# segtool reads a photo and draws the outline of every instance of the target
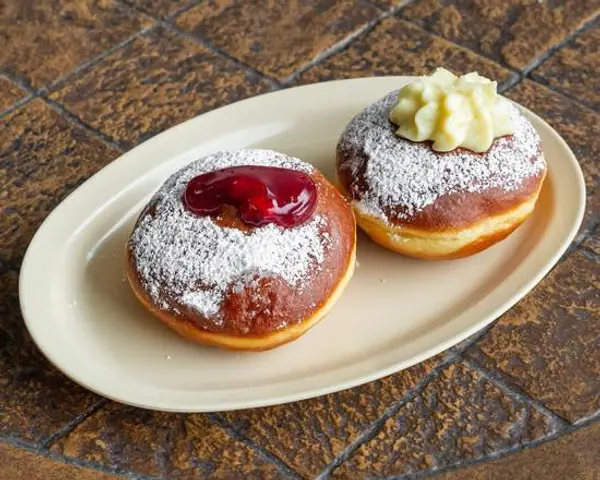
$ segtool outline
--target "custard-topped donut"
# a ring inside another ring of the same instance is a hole
[[[540,138],[532,124],[510,103],[506,108],[515,132],[495,139],[487,151],[479,153],[459,147],[447,152],[437,151],[432,148],[432,141],[412,141],[397,134],[398,127],[390,119],[390,113],[398,101],[399,91],[393,91],[358,114],[344,130],[337,147],[337,171],[341,189],[350,200],[356,214],[358,224],[377,242],[395,251],[412,256],[431,259],[461,257],[477,252],[504,238],[526,219],[533,209],[546,173],[546,164],[541,148]]]
[[[157,192],[141,214],[128,243],[128,278],[136,294],[147,307],[169,326],[191,340],[232,349],[253,350],[268,349],[297,338],[325,315],[339,296],[352,275],[355,251],[355,229],[352,211],[337,190],[312,165],[271,150],[240,150],[215,153],[194,162],[172,175]],[[256,211],[266,202],[271,202],[269,216]],[[260,197],[277,191],[281,198]],[[294,208],[301,223],[293,226]],[[308,180],[314,193],[302,187]],[[305,197],[314,194],[313,205]],[[300,190],[289,194],[296,184]]]

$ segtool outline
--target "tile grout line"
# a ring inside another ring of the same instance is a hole
[[[510,90],[522,81],[526,79],[543,86],[562,96],[566,99],[578,105],[595,112],[597,110],[587,103],[579,99],[572,97],[567,93],[543,80],[543,77],[539,77],[534,74],[534,70],[540,66],[555,53],[571,42],[575,38],[585,32],[595,24],[600,18],[600,14],[598,14],[586,22],[569,34],[559,42],[549,48],[530,62],[517,73],[517,78],[512,82],[507,82],[507,87],[502,89],[502,92]]]
[[[122,49],[132,43],[138,38],[148,33],[157,28],[158,24],[156,23],[140,30],[123,41],[116,45],[108,49],[91,59],[79,65],[73,70],[58,79],[39,89],[38,92],[45,94],[60,87],[75,76],[109,56],[117,51]]]
[[[220,427],[234,439],[245,444],[245,445],[269,462],[275,465],[280,471],[288,476],[288,478],[301,479],[301,476],[276,455],[239,432],[235,427],[218,413],[207,413],[209,420]]]
[[[160,20],[162,17],[157,16],[153,13],[145,10],[141,7],[139,7],[135,4],[128,2],[132,0],[117,0],[120,4],[132,10],[143,14],[150,17],[156,21]],[[163,18],[171,19],[190,10],[201,3],[202,0],[188,0],[190,3],[179,8],[172,13],[168,14]]]
[[[20,86],[31,94],[27,102],[24,101],[20,106],[24,105],[34,99],[38,98],[45,102],[48,106],[60,115],[64,119],[70,123],[86,131],[117,150],[123,154],[127,149],[124,145],[120,145],[102,132],[92,127],[83,121],[78,117],[57,102],[49,98],[45,93],[40,90],[36,90],[25,80],[8,73],[4,73],[9,79]],[[17,107],[10,109],[10,112],[14,111]]]
[[[375,8],[380,11],[386,11],[391,7],[383,7],[377,4],[370,0],[355,0],[357,1],[357,3]]]
[[[551,410],[542,403],[526,394],[516,387],[513,388],[500,372],[484,367],[478,361],[471,358],[462,357],[462,360],[471,368],[478,372],[482,377],[496,386],[506,394],[524,404],[534,408],[546,415],[554,422],[555,430],[549,434],[523,444],[518,444],[502,449],[497,450],[489,454],[473,459],[458,462],[438,469],[434,468],[398,476],[393,476],[388,478],[399,480],[416,480],[494,460],[535,447],[558,438],[565,436],[600,420],[600,411],[592,415],[572,424]]]
[[[198,4],[193,4],[170,16],[165,19],[154,18],[157,23],[172,32],[183,37],[201,44],[213,52],[233,62],[239,67],[246,71],[262,78],[269,82],[272,91],[287,87],[290,83],[307,70],[311,68],[330,56],[341,51],[358,37],[366,33],[371,30],[384,19],[392,15],[401,8],[415,0],[404,0],[402,3],[392,8],[377,15],[375,19],[353,32],[345,38],[320,53],[297,70],[281,81],[269,75],[258,70],[241,60],[215,46],[212,42],[192,33],[186,32],[173,23],[174,18],[184,12],[190,10]],[[366,5],[376,8],[377,7],[369,2],[360,2]]]
[[[552,420],[555,429],[553,433],[524,444],[498,450],[488,455],[475,459],[457,463],[440,469],[430,469],[399,476],[393,476],[388,478],[407,480],[418,479],[463,467],[492,460],[514,452],[519,452],[564,435],[591,423],[600,418],[600,413],[596,414],[573,425],[536,400],[508,386],[499,373],[489,370],[470,358],[465,357],[464,353],[480,339],[484,334],[477,337],[459,352],[451,354],[438,365],[430,375],[437,377],[440,371],[453,361],[458,360],[462,361],[468,366],[476,371],[485,379],[495,385],[508,395],[523,403],[540,411]],[[318,479],[329,478],[330,474],[341,465],[363,444],[373,439],[380,430],[383,424],[400,410],[402,406],[420,394],[433,379],[429,375],[424,379],[399,402],[388,409],[379,419],[374,422],[332,462],[319,474]],[[491,325],[486,331],[492,328]]]
[[[107,466],[97,463],[57,453],[46,449],[42,449],[31,443],[18,438],[0,436],[0,444],[2,444],[18,450],[22,450],[48,459],[67,466],[75,466],[108,474],[121,475],[131,479],[140,480],[162,480],[158,477],[152,477],[142,476],[138,473],[133,471],[122,469],[118,467]]]
[[[477,343],[485,337],[494,327],[501,317],[501,316],[473,335],[474,338],[462,347],[458,354],[460,358],[482,374],[486,374],[489,378],[488,371],[496,371],[482,366],[480,362],[467,355],[469,350],[475,347]],[[585,231],[583,235],[577,235],[563,254],[552,268],[549,273],[564,262],[570,255],[578,251],[584,253],[588,252],[593,260],[600,262],[600,255],[581,245],[595,229],[600,225],[600,221]],[[562,420],[566,421],[542,404],[543,409],[547,410]],[[532,398],[523,392],[522,395],[527,398]],[[511,387],[506,390],[513,394]],[[481,352],[481,354],[487,356],[485,353]]]
[[[426,34],[451,45],[454,47],[470,53],[477,57],[490,62],[509,73],[509,77],[498,85],[498,92],[503,93],[521,82],[523,78],[518,70],[515,69],[508,65],[499,62],[495,59],[489,57],[469,48],[437,34],[410,20],[400,17],[395,17],[398,21],[407,23]],[[404,6],[415,0],[409,0]]]
[[[171,14],[167,15],[166,19],[173,19],[178,16],[190,10],[199,5],[202,1],[203,0],[191,0],[189,4],[185,6],[178,9]]]
[[[572,243],[576,244],[580,248],[584,242],[592,235],[598,230],[600,230],[600,212],[595,215],[592,215],[592,217],[589,221],[589,226],[579,231],[576,236]],[[591,197],[593,195],[600,192],[600,184],[593,188],[589,190],[592,190],[587,193],[587,197]]]
[[[562,40],[541,54],[524,67],[519,74],[521,80],[526,78],[551,90],[569,100],[585,108],[597,113],[597,109],[583,100],[576,98],[559,88],[552,85],[544,78],[535,74],[535,70],[539,67],[555,53],[573,41],[573,40],[586,32],[598,23],[600,23],[600,13],[597,13],[596,15],[569,34]]]
[[[499,319],[499,317],[477,332],[472,335],[473,338],[467,343],[459,350],[456,349],[456,345],[450,348],[455,350],[462,360],[465,353],[468,350],[481,340],[492,330]],[[463,343],[468,340],[466,339],[459,343]]]
[[[37,97],[39,92],[46,92],[59,86],[78,73],[100,61],[107,56],[126,46],[140,36],[157,27],[161,26],[176,34],[197,42],[201,44],[215,53],[229,59],[248,72],[262,77],[271,84],[271,91],[279,89],[291,80],[290,76],[295,78],[328,57],[341,51],[357,37],[368,32],[368,24],[320,54],[311,61],[289,76],[282,82],[260,72],[201,38],[183,31],[171,22],[174,18],[199,5],[200,1],[196,0],[169,15],[164,19],[157,18],[146,12],[121,0],[118,2],[126,8],[144,15],[153,20],[155,23],[137,32],[120,43],[108,49],[97,56],[83,63],[64,76],[37,90],[28,84],[27,91],[35,91],[30,95],[20,100],[0,113],[0,119],[29,101]],[[407,22],[426,33],[491,61],[510,71],[511,77],[500,86],[499,91],[503,92],[513,87],[528,75],[516,72],[510,66],[501,64],[490,58],[436,34],[409,20],[398,18]],[[574,38],[591,27],[600,15],[596,16],[577,29],[546,52],[552,54]],[[405,0],[399,4],[383,11],[375,20],[368,23],[374,23],[373,27],[383,19],[394,15],[407,5],[411,4],[415,0]],[[575,98],[545,82],[529,77],[533,81],[542,85],[587,108],[595,110],[592,106]],[[362,3],[379,9],[383,8],[368,0],[361,0]]]
[[[520,72],[523,77],[530,75],[533,71],[547,60],[551,56],[569,43],[575,38],[586,31],[593,26],[598,19],[600,19],[600,13],[597,14],[567,35],[560,41],[550,47],[527,64],[526,66],[522,68]]]
[[[251,67],[214,47],[208,42],[182,31],[174,25],[165,20],[157,19],[149,16],[155,23],[139,31],[114,47],[108,49],[92,59],[80,65],[66,75],[37,90],[25,80],[6,72],[2,72],[12,81],[31,94],[0,113],[1,119],[23,105],[36,98],[40,98],[71,123],[83,128],[118,150],[122,153],[128,150],[126,146],[113,139],[109,136],[89,125],[62,105],[48,97],[47,93],[66,82],[74,76],[131,43],[136,39],[160,26],[180,36],[201,44],[216,54],[228,59],[247,72],[267,81],[272,91],[280,89],[282,85],[277,81],[255,70]],[[194,3],[182,9],[179,14],[197,5]],[[130,5],[120,2],[126,8],[136,11]]]
[[[503,69],[510,73],[510,77],[499,86],[499,90],[502,89],[502,86],[508,84],[512,81],[516,83],[521,80],[520,75],[520,71],[506,64],[501,63],[495,59],[478,52],[429,30],[417,23],[403,17],[394,17],[399,21],[409,24],[426,34],[451,45],[454,47],[470,53],[481,59],[486,60]],[[416,0],[410,0],[406,5]],[[398,11],[393,13],[394,15],[399,12]],[[514,81],[516,76],[517,81]]]
[[[317,480],[323,480],[330,477],[331,473],[344,463],[347,460],[364,444],[376,437],[387,421],[399,412],[402,407],[421,394],[431,382],[438,378],[442,370],[455,361],[461,359],[458,352],[449,351],[444,357],[415,387],[410,390],[399,400],[386,409],[382,415],[362,430],[360,434],[317,475]]]
[[[40,98],[44,100],[50,107],[71,123],[87,131],[119,151],[121,153],[125,153],[128,149],[127,147],[99,130],[96,129],[85,122],[62,105],[43,94],[40,94]]]
[[[224,51],[220,49],[207,40],[192,33],[187,32],[181,29],[170,20],[157,20],[158,24],[167,30],[179,36],[187,39],[203,46],[213,53],[218,55],[230,61],[243,70],[268,82],[271,87],[280,88],[281,84],[278,80],[270,76],[255,69],[249,65]]]
[[[559,94],[571,101],[595,112],[596,108],[582,100],[571,96],[562,90],[530,74],[554,53],[555,53],[575,38],[589,29],[600,19],[600,14],[597,15],[586,22],[568,35],[562,40],[548,49],[533,60],[525,67],[520,71],[505,63],[502,63],[491,57],[469,48],[437,34],[410,20],[396,17],[398,20],[406,22],[419,29],[425,33],[489,61],[510,72],[510,77],[500,85],[498,89],[499,93],[503,93],[513,88],[523,80],[528,79],[536,83],[546,87]],[[415,0],[409,0],[405,5],[410,3]]]
[[[600,255],[587,247],[584,246],[580,248],[581,253],[587,258],[597,263],[600,263]]]
[[[482,377],[495,385],[506,394],[525,404],[532,406],[550,418],[555,422],[557,427],[561,430],[570,425],[570,422],[553,411],[540,401],[532,397],[517,386],[504,374],[497,370],[486,367],[477,360],[469,356],[462,359],[465,363],[479,373]]]
[[[49,450],[53,444],[62,438],[68,435],[86,420],[97,412],[106,405],[108,404],[108,400],[105,398],[100,398],[90,407],[75,417],[41,443],[41,450]]]
[[[526,78],[530,81],[545,87],[557,94],[580,106],[593,111],[594,113],[598,113],[598,109],[594,106],[585,100],[580,99],[573,96],[568,92],[560,88],[553,85],[547,81],[544,77],[534,76],[528,76],[524,78]]]
[[[600,411],[592,416],[575,425],[570,425],[553,433],[522,445],[518,444],[508,448],[500,449],[489,454],[477,458],[464,460],[453,464],[438,468],[434,468],[406,474],[398,476],[387,477],[387,480],[418,480],[433,477],[445,473],[459,470],[476,465],[505,458],[513,454],[519,453],[539,446],[557,439],[562,438],[579,430],[600,421]]]
[[[265,79],[271,85],[271,91],[277,90],[291,82],[307,70],[317,65],[326,58],[342,51],[358,37],[368,32],[384,19],[394,15],[415,0],[407,0],[382,12],[378,17],[333,46],[321,53],[308,63],[289,76],[282,82],[259,71],[216,47],[210,42],[194,35],[183,31],[173,24],[172,20],[177,16],[199,5],[199,0],[195,0],[191,3],[174,12],[164,19],[157,18],[146,12],[121,0],[119,3],[126,8],[140,13],[152,19],[155,23],[137,32],[120,43],[108,49],[97,56],[83,63],[64,76],[37,90],[29,84],[27,90],[34,93],[20,100],[0,113],[1,118],[43,93],[55,89],[82,71],[129,44],[139,37],[160,26],[178,35],[201,44],[215,53],[231,61],[249,73],[256,75]],[[515,86],[525,77],[508,66],[500,64],[489,58],[427,30],[421,26],[405,19],[398,19],[411,24],[425,33],[496,63],[510,72],[510,78],[500,85],[499,91],[504,92]],[[562,95],[570,100],[588,108],[594,110],[592,106],[568,95],[560,90],[554,88],[550,85],[532,78],[533,81],[545,86]],[[598,17],[598,15],[572,34],[568,39],[555,46],[556,50],[573,37],[590,27]],[[370,1],[366,0],[361,3],[382,9]]]
[[[29,95],[13,104],[3,111],[0,112],[0,118],[4,117],[19,107],[33,99],[38,98],[52,90],[61,86],[73,77],[102,60],[113,53],[125,47],[139,37],[156,28],[158,24],[154,24],[144,28],[135,33],[116,45],[102,52],[96,56],[82,63],[66,74],[39,88],[34,87],[28,81],[13,74],[5,70],[1,72],[4,75],[11,81],[27,91]]]
[[[578,247],[580,247],[596,230],[600,228],[600,212],[593,215],[591,215],[591,219],[589,221],[589,225],[585,228],[577,232],[577,233],[572,243]],[[586,191],[586,206],[588,202],[587,198],[590,198],[597,193],[600,193],[600,183]]]
[[[397,4],[389,7],[385,7],[380,5],[374,0],[357,0],[362,3],[370,5],[380,10],[388,12],[388,11],[392,11],[396,12],[408,5],[415,2],[417,0],[402,0]]]
[[[7,116],[18,108],[24,105],[30,101],[40,97],[39,90],[30,85],[28,81],[6,70],[2,70],[1,72],[4,76],[27,92],[27,96],[14,104],[10,106],[6,109],[0,114],[0,118]]]
[[[382,11],[377,15],[373,19],[351,33],[343,39],[337,42],[333,45],[325,49],[319,53],[312,59],[290,74],[282,81],[282,85],[288,86],[297,79],[304,73],[313,67],[318,65],[328,58],[343,51],[353,43],[356,39],[369,33],[384,20],[392,16],[403,6],[413,0],[408,0],[395,7]],[[370,6],[379,10],[377,7],[369,3]]]
[[[16,102],[0,112],[0,119],[4,118],[20,107],[24,105],[33,99],[38,97],[38,95],[31,93],[28,90],[28,94],[23,97]]]
[[[499,94],[503,94],[507,92],[519,84],[523,81],[523,79],[518,72],[512,72],[511,70],[511,75],[508,80],[499,85],[497,90]]]
[[[150,17],[155,22],[155,26],[159,26],[183,38],[187,39],[203,46],[212,52],[232,62],[240,68],[249,73],[263,79],[269,83],[272,91],[281,88],[281,83],[276,79],[268,75],[261,72],[242,61],[213,45],[211,42],[197,35],[185,31],[178,27],[174,22],[175,18],[199,5],[202,0],[194,0],[189,4],[176,11],[164,18],[160,18],[148,13],[137,7],[129,4],[122,0],[117,0],[120,4],[129,9],[138,12]]]

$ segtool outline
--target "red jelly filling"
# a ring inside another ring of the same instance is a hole
[[[285,227],[293,227],[308,221],[316,206],[317,194],[316,185],[310,176],[302,172],[281,168],[258,166],[238,166],[224,169],[200,175],[194,178],[188,183],[183,200],[187,209],[195,214],[202,215],[209,215],[217,213],[227,204],[236,207],[241,220],[248,225],[259,226],[272,223]]]

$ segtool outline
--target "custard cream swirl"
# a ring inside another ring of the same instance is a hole
[[[437,151],[448,152],[460,147],[476,152],[486,152],[496,138],[514,133],[514,125],[511,116],[511,107],[508,101],[497,93],[497,82],[493,82],[475,72],[458,77],[444,68],[438,68],[434,73],[402,88],[398,95],[398,102],[390,112],[390,120],[397,126],[396,135],[418,142],[429,140],[433,141],[432,148]]]

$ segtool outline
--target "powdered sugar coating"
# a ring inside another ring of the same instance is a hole
[[[149,202],[154,212],[142,216],[130,240],[130,246],[141,281],[155,303],[165,308],[160,296],[165,294],[184,307],[190,307],[206,318],[212,320],[217,327],[221,325],[220,310],[225,294],[232,285],[236,288],[254,282],[263,275],[278,275],[291,286],[301,288],[302,281],[312,268],[318,268],[323,261],[329,238],[321,233],[326,221],[318,215],[305,224],[292,228],[283,228],[271,223],[247,232],[220,226],[211,218],[194,215],[184,208],[182,196],[189,181],[197,175],[224,168],[245,165],[257,165],[279,167],[311,173],[314,167],[299,160],[274,151],[249,149],[247,150],[220,152],[196,161],[171,176]]]
[[[395,127],[389,120],[389,112],[396,102],[398,91],[394,91],[368,107],[350,122],[339,141],[338,149],[344,152],[347,159],[339,168],[348,171],[352,180],[361,177],[363,185],[356,181],[349,186],[354,206],[363,212],[390,223],[389,212],[393,212],[393,220],[404,220],[409,219],[442,196],[459,192],[482,192],[496,187],[508,192],[518,189],[525,180],[546,169],[546,164],[540,148],[540,138],[534,127],[515,107],[511,105],[511,116],[515,126],[514,136],[497,139],[487,153],[479,154],[464,150],[442,153],[433,151],[429,142],[414,143],[395,135]]]

